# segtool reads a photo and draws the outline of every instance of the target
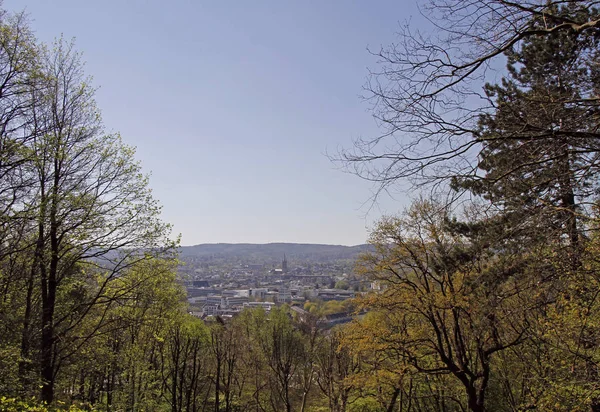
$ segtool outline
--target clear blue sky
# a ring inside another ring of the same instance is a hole
[[[406,205],[403,199],[382,199],[378,207],[368,211],[371,184],[337,169],[323,154],[351,145],[352,138],[377,134],[376,125],[368,111],[368,104],[359,99],[369,66],[375,68],[375,59],[365,50],[392,42],[399,22],[419,15],[414,1],[280,1],[201,1],[185,0],[163,1],[5,0],[3,7],[10,11],[27,10],[38,39],[47,42],[60,35],[76,39],[77,50],[83,51],[86,69],[100,88],[96,98],[108,130],[119,131],[127,143],[137,147],[137,157],[151,176],[152,190],[163,205],[163,218],[173,224],[184,245],[220,242],[298,242],[348,244],[363,243],[373,222],[383,213],[394,213]]]

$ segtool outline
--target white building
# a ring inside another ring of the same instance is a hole
[[[267,312],[269,312],[275,305],[275,303],[271,302],[246,302],[248,303],[244,303],[244,307],[252,308],[256,308],[261,307]]]
[[[289,289],[279,289],[279,290],[276,297],[278,303],[288,302],[292,302],[292,297],[291,292]]]

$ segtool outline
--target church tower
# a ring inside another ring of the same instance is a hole
[[[288,271],[288,264],[285,253],[284,252],[284,256],[282,262],[282,271],[283,273],[287,273]]]

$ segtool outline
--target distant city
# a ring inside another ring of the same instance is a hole
[[[179,270],[180,277],[187,290],[187,297],[192,315],[204,319],[210,316],[233,317],[247,307],[261,307],[268,312],[274,306],[288,304],[299,317],[305,316],[309,313],[306,309],[315,305],[326,305],[327,309],[321,315],[320,326],[326,328],[351,320],[352,310],[348,300],[363,292],[374,289],[377,285],[358,278],[354,272],[354,263],[359,254],[368,250],[369,245],[348,246],[274,243],[262,245],[242,244],[212,244],[184,247],[180,250],[183,263]],[[343,303],[338,305],[327,303],[332,301]]]

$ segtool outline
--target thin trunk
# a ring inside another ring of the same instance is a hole
[[[177,405],[177,385],[179,362],[179,351],[177,335],[176,335],[175,339],[176,347],[177,348],[173,348],[173,367],[171,387],[171,393],[172,397],[171,401],[172,405],[172,412],[178,412]]]
[[[303,392],[301,402],[301,406],[300,411],[303,412],[304,412],[305,406],[306,406],[307,396],[308,393],[304,391]]]
[[[55,279],[42,276],[42,287],[45,291],[42,301],[43,308],[42,311],[42,328],[41,351],[41,371],[42,383],[41,400],[50,404],[54,401],[54,379],[53,356],[54,334],[53,316],[54,312],[56,287],[56,283]]]
[[[33,262],[27,282],[27,286],[26,301],[21,338],[21,345],[19,365],[19,377],[23,393],[26,394],[30,385],[29,373],[31,368],[30,353],[31,337],[30,332],[32,312],[32,302],[36,269],[37,263],[37,256],[42,253],[40,251],[43,247],[43,236],[39,236],[36,245],[36,250]]]
[[[50,242],[51,254],[49,271],[46,273],[44,261],[40,263],[42,275],[42,323],[41,358],[42,394],[41,399],[49,404],[53,402],[54,396],[54,383],[55,373],[53,359],[55,339],[54,324],[54,314],[56,302],[57,281],[59,253],[58,224],[57,216],[58,210],[58,196],[60,171],[60,167],[57,153],[54,160],[54,171],[50,212]],[[39,225],[43,225],[42,221]]]
[[[286,406],[286,410],[287,412],[291,412],[291,404],[289,396],[289,379],[286,378],[284,385],[285,402]]]
[[[216,371],[215,388],[215,412],[219,412],[219,404],[220,400],[219,399],[220,387],[221,365],[221,361],[220,356],[217,356],[217,367]]]

